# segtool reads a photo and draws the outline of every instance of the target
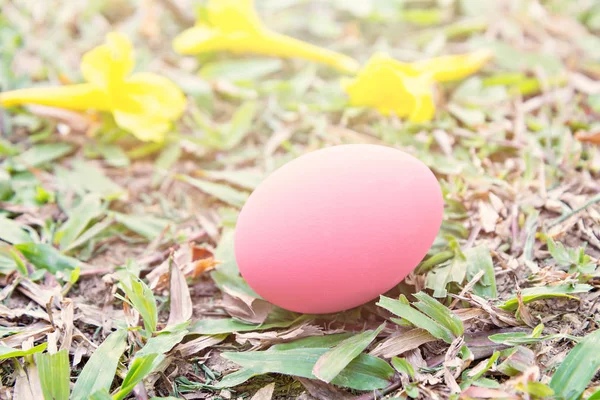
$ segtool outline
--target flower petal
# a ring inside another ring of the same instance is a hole
[[[425,75],[409,75],[398,69],[388,56],[380,54],[373,56],[356,78],[347,81],[343,86],[349,97],[351,105],[371,107],[376,109],[384,115],[394,114],[400,117],[407,117],[412,121],[419,122],[431,119],[435,110],[433,102],[432,81]]]
[[[227,46],[224,42],[224,37],[218,29],[214,29],[204,25],[198,25],[182,32],[174,39],[172,44],[174,49],[177,53],[186,55],[203,53],[227,49]]]
[[[122,128],[130,132],[139,139],[143,141],[150,141],[159,142],[163,140],[165,135],[170,129],[172,125],[171,120],[165,119],[155,115],[140,114],[128,113],[116,110],[113,113],[116,123]]]
[[[87,81],[96,85],[106,91],[111,91],[119,86],[120,84],[133,69],[135,63],[132,45],[128,38],[124,34],[114,32],[106,35],[106,44],[99,46],[84,54],[82,58],[81,67],[82,74]]]
[[[40,88],[29,88],[0,93],[0,103],[4,106],[13,106],[25,104],[35,104],[75,110],[84,110],[93,109],[103,111],[110,109],[110,101],[106,93],[98,89],[95,85],[89,84],[75,84],[63,86]]]
[[[291,37],[275,33],[262,24],[254,8],[254,2],[250,0],[209,0],[207,7],[209,25],[200,24],[181,33],[173,42],[174,50],[182,54],[195,54],[204,52],[223,51],[229,51],[237,53],[255,53],[273,56],[286,57],[296,57],[326,64],[345,72],[355,73],[359,69],[359,65],[357,61],[345,55],[298,40]]]
[[[182,91],[171,80],[153,73],[136,73],[125,82],[123,89],[133,101],[137,102],[140,108],[137,112],[142,114],[155,115],[161,118],[173,120],[179,118],[184,111],[186,106],[186,98]]]
[[[460,55],[456,55],[444,56],[412,63],[414,69],[422,73],[430,74],[437,82],[443,82],[461,79],[472,74],[482,68],[493,56],[492,52],[488,50],[482,50],[477,52]]]
[[[223,33],[242,32],[253,32],[262,30],[264,27],[255,9],[254,0],[208,0],[206,7],[208,14],[208,20],[211,26],[216,27]]]

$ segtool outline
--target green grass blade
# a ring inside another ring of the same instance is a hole
[[[67,349],[64,349],[54,354],[45,353],[36,355],[36,362],[40,379],[41,386],[45,400],[69,400],[70,386],[70,367]]]
[[[161,354],[152,353],[142,357],[134,359],[131,364],[128,372],[122,383],[120,390],[113,396],[113,400],[121,400],[125,398],[141,380],[147,376],[164,360],[165,356]]]
[[[62,254],[56,249],[48,244],[30,243],[23,243],[14,246],[27,260],[37,268],[44,269],[54,274],[60,271],[73,270],[82,266],[82,263],[76,259]]]
[[[521,291],[523,301],[524,305],[530,302],[544,299],[557,297],[574,298],[571,294],[589,292],[592,288],[592,286],[585,284],[577,284],[575,285],[540,286],[525,289]],[[516,295],[503,303],[500,308],[511,311],[518,309],[518,301]]]
[[[444,327],[449,330],[457,337],[463,335],[464,331],[464,327],[462,322],[458,316],[457,316],[446,307],[430,296],[423,292],[420,292],[413,295],[420,301],[412,304],[419,310]]]
[[[127,343],[127,330],[119,330],[110,334],[91,356],[79,376],[73,389],[72,400],[86,400],[91,394],[101,390],[109,390],[116,372],[119,360],[125,350]]]
[[[140,279],[130,274],[128,282],[122,282],[122,287],[132,305],[140,314],[143,320],[145,329],[149,332],[155,332],[156,330],[158,317],[155,297],[151,289]]]
[[[204,180],[195,179],[186,175],[178,175],[176,178],[188,183],[205,193],[216,198],[221,201],[235,207],[241,208],[244,204],[249,196],[247,193],[239,191],[229,186]]]
[[[0,345],[0,360],[2,360],[10,358],[21,357],[30,355],[44,351],[47,347],[47,343],[44,343],[31,348],[31,349],[27,350],[15,349],[11,347]]]
[[[0,239],[9,243],[14,244],[18,244],[25,243],[33,241],[30,236],[17,222],[2,215],[0,215]]]
[[[448,343],[452,343],[454,339],[452,332],[441,325],[424,314],[401,301],[389,298],[381,295],[377,305],[388,310],[394,314],[399,316],[408,321],[415,326],[423,329],[430,333],[431,335]]]
[[[345,340],[321,356],[313,367],[312,373],[317,377],[325,382],[329,383],[355,358],[372,342],[385,326],[385,324],[381,324],[376,330],[370,330],[351,337]]]
[[[69,218],[60,228],[56,233],[54,242],[59,244],[61,250],[65,250],[70,244],[82,234],[91,221],[100,216],[103,210],[102,204],[99,197],[95,195],[88,195],[83,198],[80,203],[69,212]]]
[[[326,348],[322,349],[314,348],[308,349],[301,348],[289,350],[275,351],[231,352],[221,354],[226,358],[246,368],[233,377],[228,376],[215,386],[221,388],[241,383],[255,375],[267,373],[277,373],[294,376],[316,379],[312,371],[315,364],[322,355],[330,350]],[[394,374],[394,370],[384,361],[376,357],[361,354],[354,359],[332,380],[332,384],[359,390],[371,390],[385,388]]]
[[[558,397],[566,400],[578,400],[600,366],[600,334],[600,330],[597,330],[586,336],[572,349],[553,375],[550,384],[550,386],[555,392]]]

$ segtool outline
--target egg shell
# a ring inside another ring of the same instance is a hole
[[[332,313],[352,308],[373,299],[394,287],[414,269],[427,253],[439,230],[443,214],[443,198],[439,184],[430,169],[415,157],[393,148],[377,145],[355,144],[329,147],[306,154],[282,166],[263,181],[250,196],[240,213],[235,232],[235,253],[240,272],[252,289],[269,302],[289,310],[305,313]]]

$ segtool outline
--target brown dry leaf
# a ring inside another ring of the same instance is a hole
[[[54,328],[49,324],[43,322],[39,322],[28,326],[18,333],[2,339],[2,343],[7,346],[12,347],[16,347],[20,346],[24,342],[29,340],[36,341],[44,337],[47,333],[51,332]]]
[[[222,334],[216,335],[201,336],[197,338],[182,344],[176,346],[173,351],[180,353],[182,357],[188,357],[192,355],[196,354],[205,349],[221,342],[229,335],[227,334]]]
[[[273,382],[262,388],[257,391],[251,399],[252,400],[271,400],[274,392],[275,387],[275,383]]]
[[[575,134],[575,138],[581,142],[594,144],[599,145],[600,145],[600,131],[598,132],[589,133],[589,132],[580,131]]]
[[[529,310],[523,301],[521,292],[519,291],[517,294],[517,299],[518,303],[517,314],[525,324],[532,328],[536,326],[538,322],[535,319],[531,314]]]
[[[253,348],[265,347],[277,343],[282,343],[291,341],[306,337],[317,336],[322,336],[324,333],[321,327],[309,324],[309,322],[307,322],[298,326],[290,328],[284,331],[255,332],[239,333],[236,336],[236,341],[241,344],[244,344],[248,342],[254,346]],[[328,331],[327,334],[339,333],[342,331]]]
[[[196,278],[205,272],[214,268],[219,263],[214,260],[212,252],[202,247],[198,246],[190,242],[187,246],[182,246],[173,253],[172,257],[175,264],[179,266],[186,278]],[[152,270],[146,277],[149,282],[149,286],[152,290],[157,291],[163,290],[168,286],[169,280],[169,260],[167,259],[160,265]]]
[[[251,323],[260,324],[264,322],[273,308],[272,304],[264,300],[253,297],[243,293],[237,292],[228,287],[224,287],[223,299],[222,306],[227,312],[231,316]]]
[[[43,288],[39,285],[28,279],[23,279],[18,286],[18,290],[23,294],[41,306],[46,308],[47,304],[52,300],[58,302],[62,298],[59,285],[51,289],[47,288]]]
[[[479,204],[479,217],[481,225],[484,231],[488,233],[494,232],[496,228],[496,224],[500,217],[498,213],[491,204],[481,201]]]
[[[399,355],[407,351],[417,348],[426,343],[438,340],[427,332],[428,331],[418,328],[410,330],[388,338],[378,343],[374,349],[369,354],[372,356],[387,358]]]
[[[298,377],[296,379],[301,383],[311,396],[318,400],[329,400],[333,399],[340,400],[350,400],[355,397],[339,389],[333,385],[317,380]]]
[[[170,257],[171,262],[170,271],[170,313],[167,325],[173,325],[187,321],[192,317],[193,310],[193,306],[188,286],[185,277],[177,264],[174,263]]]
[[[73,333],[74,307],[73,301],[70,299],[64,299],[62,303],[63,307],[60,316],[61,318],[63,335],[61,343],[61,350],[65,349],[69,352],[71,346]]]
[[[21,400],[42,399],[44,398],[36,365],[33,362],[29,363],[26,359],[24,367],[17,363],[18,374],[16,379],[13,397],[14,400]],[[28,350],[32,348],[34,344],[34,340],[30,338],[22,343],[22,350]]]

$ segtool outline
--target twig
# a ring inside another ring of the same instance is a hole
[[[161,4],[171,12],[179,24],[184,27],[188,27],[193,26],[195,22],[193,18],[184,11],[176,4],[174,0],[159,0]]]

